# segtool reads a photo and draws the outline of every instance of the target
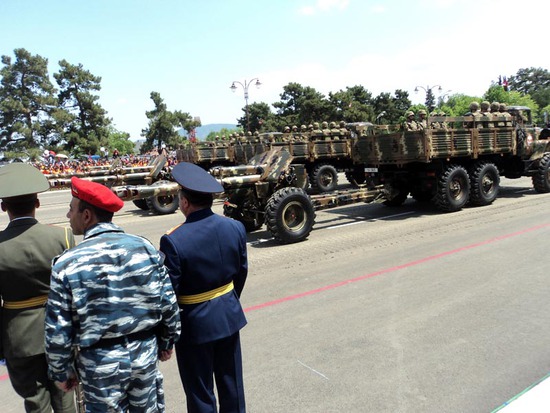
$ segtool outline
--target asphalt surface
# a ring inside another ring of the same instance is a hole
[[[534,193],[529,178],[503,180],[501,195],[491,206],[464,209],[447,215],[410,199],[400,208],[361,204],[318,212],[316,225],[308,240],[294,245],[278,245],[264,229],[249,235],[249,276],[242,298],[249,324],[241,331],[248,412],[490,412],[548,374],[550,367],[548,315],[550,310],[547,241],[550,234],[550,218],[546,210],[550,195]],[[128,231],[145,236],[157,245],[163,232],[183,221],[181,214],[154,216],[128,203],[114,221]],[[174,359],[162,364],[168,413],[185,411],[185,400]],[[66,226],[69,193],[44,193],[38,219]],[[22,402],[12,390],[4,368],[0,367],[1,412],[22,412]],[[7,225],[7,214],[1,214],[0,229]],[[218,203],[214,210],[222,212]]]

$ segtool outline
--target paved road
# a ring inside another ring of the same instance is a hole
[[[292,245],[277,245],[264,230],[249,235],[250,276],[242,298],[250,322],[242,332],[248,412],[259,412],[490,412],[550,372],[548,315],[550,311],[547,249],[550,225],[547,209],[550,195],[535,194],[527,177],[517,180],[503,180],[502,194],[493,205],[480,208],[466,208],[458,213],[442,214],[429,205],[421,205],[410,199],[401,208],[390,208],[379,205],[359,205],[319,212],[315,228],[307,241]],[[115,220],[128,231],[146,236],[156,244],[165,230],[181,222],[181,215],[151,216],[128,203]],[[186,411],[175,360],[162,364],[169,412]],[[45,193],[39,215],[40,220],[64,225],[69,198],[68,193]],[[22,412],[21,403],[3,376],[6,370],[0,367],[0,395],[3,413]],[[0,229],[6,225],[7,218],[4,213],[0,218]]]

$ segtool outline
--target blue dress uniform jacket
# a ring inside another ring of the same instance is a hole
[[[53,266],[51,287],[46,312],[46,353],[48,360],[50,377],[58,381],[66,381],[73,368],[75,346],[80,346],[80,353],[76,361],[84,389],[87,411],[127,411],[130,406],[143,412],[164,412],[164,402],[162,390],[162,377],[157,367],[158,362],[157,341],[159,350],[171,349],[180,334],[179,311],[173,289],[159,253],[147,239],[126,233],[113,223],[100,223],[86,230],[82,242],[56,259]],[[130,339],[140,333],[139,339]],[[148,336],[147,331],[156,331]]]
[[[178,296],[194,295],[213,290],[233,281],[234,291],[202,303],[191,305],[180,305],[181,311],[182,335],[180,341],[195,344],[210,342],[233,335],[246,325],[246,319],[238,298],[242,292],[248,272],[246,245],[246,233],[243,226],[240,222],[215,214],[207,208],[195,212],[189,215],[184,223],[163,236],[160,241],[160,249],[165,255],[165,262],[175,291]]]
[[[187,399],[188,413],[212,413],[218,411],[213,386],[213,375],[216,382],[220,411],[228,413],[245,413],[245,403],[239,331],[247,323],[239,300],[248,272],[245,229],[240,222],[214,214],[209,207],[189,214],[185,222],[161,238],[160,249],[165,255],[165,261],[181,308],[182,336],[176,347],[179,371]],[[207,296],[206,300],[193,303],[185,303],[183,298]],[[212,297],[211,292],[222,289],[221,295]],[[235,286],[228,291],[224,286]]]

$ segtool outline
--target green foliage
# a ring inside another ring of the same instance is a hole
[[[56,106],[55,89],[49,79],[47,66],[48,60],[38,55],[31,55],[26,49],[14,49],[15,59],[13,63],[10,56],[3,55],[0,60],[4,66],[0,71],[2,78],[0,85],[0,110],[2,114],[0,118],[0,146],[4,148],[8,145],[20,148],[30,148],[38,146],[42,143],[48,143],[48,139],[55,131],[55,125],[50,120],[52,112]]]
[[[108,143],[107,148],[109,148],[109,152],[112,154],[115,149],[117,149],[120,155],[125,155],[134,154],[135,143],[130,140],[130,134],[125,132],[119,131],[113,127],[109,127],[108,132]]]
[[[142,130],[142,134],[146,139],[145,143],[141,146],[141,152],[146,152],[156,147],[160,149],[164,143],[168,147],[175,147],[184,142],[185,138],[180,136],[177,131],[179,128],[183,128],[189,132],[194,128],[200,125],[200,121],[193,119],[188,113],[179,111],[169,111],[166,105],[158,92],[153,91],[150,96],[155,106],[153,110],[145,112],[149,122],[148,128]]]
[[[254,103],[249,105],[248,108],[250,127],[250,131],[254,132],[257,131],[273,130],[275,126],[275,115],[272,113],[268,104],[262,102],[260,103]],[[243,110],[244,114],[242,118],[237,119],[237,125],[241,126],[245,130],[247,126],[246,107]]]
[[[212,141],[216,140],[217,136],[219,138],[225,137],[228,138],[230,135],[235,133],[239,134],[243,132],[243,129],[239,128],[230,129],[226,128],[222,128],[221,130],[217,131],[211,131],[207,136],[205,140],[208,141]]]
[[[516,75],[509,77],[508,81],[510,90],[519,92],[523,95],[530,95],[532,99],[536,102],[539,107],[544,107],[550,104],[550,73],[547,69],[530,67],[519,69]]]

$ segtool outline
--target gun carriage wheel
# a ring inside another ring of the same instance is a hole
[[[177,194],[175,195],[162,195],[154,196],[146,198],[146,202],[149,209],[161,215],[173,213],[178,209],[179,205],[179,199]],[[171,181],[162,180],[154,183],[153,186],[160,186]]]
[[[311,231],[315,221],[315,214],[312,202],[307,194],[303,189],[292,187],[285,187],[275,192],[269,199],[265,210],[266,215],[265,219],[267,227],[275,239],[282,243],[287,244],[301,241],[308,237]]]

